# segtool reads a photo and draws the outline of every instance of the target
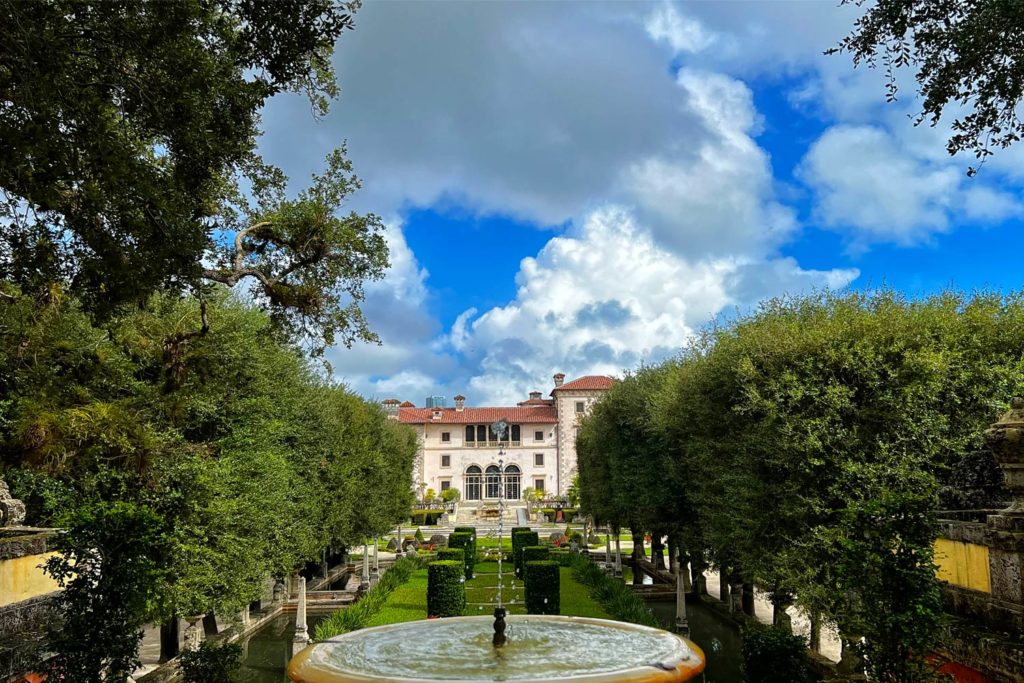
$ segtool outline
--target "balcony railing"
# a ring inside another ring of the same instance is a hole
[[[463,447],[468,448],[499,448],[499,440],[478,441],[468,440],[463,442]],[[507,440],[500,443],[507,447],[522,447],[522,440],[517,440],[509,441]]]

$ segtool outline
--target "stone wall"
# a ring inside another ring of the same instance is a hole
[[[0,529],[0,545],[0,682],[30,670],[42,641],[43,627],[54,619],[53,599],[59,585],[44,573],[40,566],[52,553],[51,544],[56,531],[21,527]]]

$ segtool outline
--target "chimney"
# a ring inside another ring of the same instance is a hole
[[[465,398],[463,395],[459,394],[454,397],[456,411],[460,412],[464,410]]]
[[[565,377],[565,373],[556,373],[553,377],[555,388],[559,387],[563,384]]]
[[[543,392],[537,391],[530,391],[529,396],[530,400],[537,400],[541,399],[542,393]]]

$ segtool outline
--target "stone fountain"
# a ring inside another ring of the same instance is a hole
[[[504,510],[504,449],[499,452],[499,502],[497,603],[492,617],[457,617],[400,623],[352,632],[308,646],[293,658],[288,669],[289,679],[297,683],[424,683],[442,681],[483,682],[487,681],[520,682],[671,683],[695,679],[704,669],[704,654],[691,641],[669,632],[639,625],[601,619],[561,616],[508,615],[502,601],[503,578],[501,552]],[[491,426],[501,445],[506,425],[502,420]],[[506,636],[506,628],[512,628],[512,637]]]

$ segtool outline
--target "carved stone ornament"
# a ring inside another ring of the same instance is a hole
[[[989,524],[1000,529],[1018,531],[1024,531],[1024,399],[1014,398],[1011,402],[1010,409],[985,432],[985,441],[1003,472],[1006,486],[1012,496],[1011,505],[996,515],[989,516]]]
[[[26,509],[24,504],[21,500],[13,498],[10,493],[8,486],[4,480],[0,477],[0,527],[17,526],[23,524],[26,516]]]

